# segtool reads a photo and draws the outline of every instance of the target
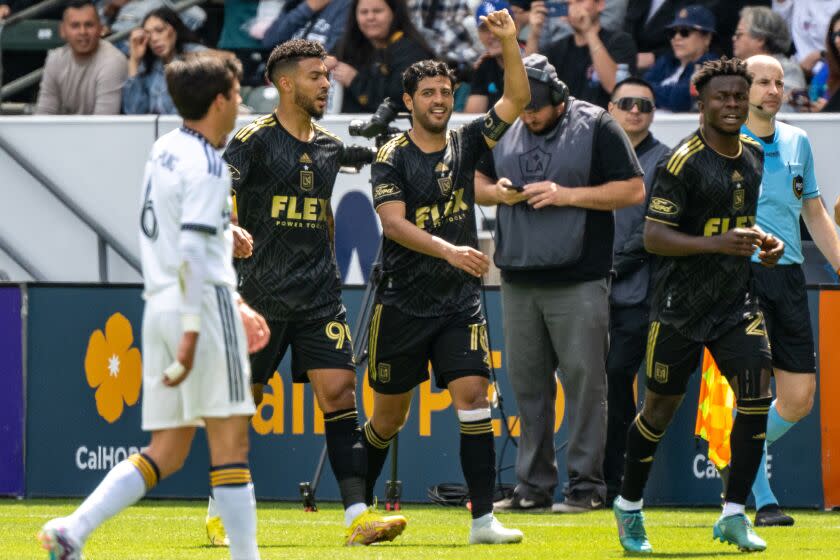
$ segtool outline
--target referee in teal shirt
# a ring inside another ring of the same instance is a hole
[[[801,214],[816,245],[836,271],[840,265],[840,244],[833,224],[822,203],[815,175],[813,156],[809,140],[804,130],[775,120],[783,102],[784,73],[780,63],[771,56],[759,55],[746,60],[753,79],[750,94],[750,113],[742,132],[760,141],[765,152],[764,171],[757,213],[759,227],[785,241],[785,252],[775,268],[760,267],[757,256],[753,257],[755,292],[765,319],[771,344],[776,390],[776,397],[769,412],[766,440],[768,446],[781,437],[811,411],[816,387],[816,365],[813,336],[804,276],[801,266],[803,259],[799,220]],[[770,487],[767,472],[765,453],[752,489],[757,509],[755,526],[793,525],[794,519],[782,511]]]

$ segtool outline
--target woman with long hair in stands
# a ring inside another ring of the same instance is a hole
[[[127,114],[176,114],[177,110],[168,92],[164,75],[164,66],[174,59],[182,57],[185,53],[205,50],[194,33],[187,28],[176,12],[167,7],[160,7],[146,14],[140,27],[132,31],[129,40],[129,62],[128,77],[123,92],[123,111]]]
[[[840,11],[838,11],[832,16],[827,30],[826,45],[826,56],[828,69],[827,90],[827,95],[828,101],[821,110],[823,112],[840,112]]]
[[[402,72],[415,62],[435,57],[433,52],[411,20],[405,0],[353,0],[343,38],[339,43],[335,57],[328,57],[327,64],[334,79],[345,88],[341,112],[348,113],[374,112],[380,103],[388,96],[402,108]]]

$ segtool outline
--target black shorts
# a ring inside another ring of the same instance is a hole
[[[761,313],[753,318],[740,322],[715,339],[699,342],[687,338],[670,325],[654,321],[649,326],[646,360],[646,388],[662,395],[683,395],[692,374],[700,364],[704,345],[708,348],[720,370],[734,388],[737,379],[737,395],[755,399],[765,392],[769,383],[771,360],[769,344]],[[766,370],[767,375],[762,377],[762,370]]]
[[[308,371],[315,369],[343,369],[355,371],[355,366],[350,329],[346,321],[346,314],[343,310],[335,316],[309,321],[267,321],[271,332],[270,339],[265,348],[251,356],[252,384],[266,384],[278,367],[290,345],[292,349],[292,378],[295,383],[308,383]]]
[[[757,264],[753,264],[754,291],[766,322],[771,347],[773,366],[792,373],[816,373],[816,362],[814,340],[804,274],[800,265],[778,265],[772,269]]]
[[[406,393],[429,378],[429,361],[432,366],[437,388],[445,389],[452,380],[475,375],[489,378],[489,350],[485,319],[479,307],[454,314],[430,318],[415,317],[403,313],[395,307],[377,303],[371,319],[369,345],[369,382],[374,391],[384,394],[397,394]]]

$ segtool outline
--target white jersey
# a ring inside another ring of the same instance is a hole
[[[140,246],[146,299],[157,298],[157,304],[176,309],[180,306],[182,296],[179,280],[179,269],[182,261],[179,249],[179,235],[182,230],[193,230],[211,235],[207,246],[205,287],[223,285],[235,290],[236,276],[232,262],[233,238],[230,223],[232,205],[230,173],[221,158],[221,150],[217,150],[199,133],[185,127],[181,127],[163,136],[155,142],[145,168],[140,217]]]

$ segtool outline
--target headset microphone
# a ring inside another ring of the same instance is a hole
[[[764,111],[764,109],[763,105],[750,103],[750,107],[751,106],[761,111]]]

